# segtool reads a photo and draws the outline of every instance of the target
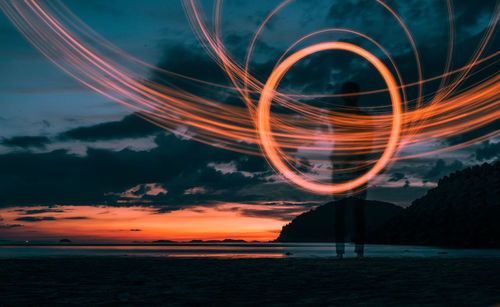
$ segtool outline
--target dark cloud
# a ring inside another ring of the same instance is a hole
[[[352,79],[352,71],[362,70],[364,75],[369,70],[359,61],[359,57],[347,52],[331,51],[325,51],[313,54],[305,58],[293,65],[280,82],[278,89],[283,92],[329,94],[340,92],[340,87],[343,82]],[[270,60],[252,65],[252,73],[264,83],[271,73],[275,66],[277,60],[284,50],[280,50],[277,52],[269,54],[271,55],[276,54],[276,56],[271,56]],[[325,103],[320,99],[310,99],[308,103]],[[363,43],[357,39],[352,40],[344,39],[342,40],[358,44]],[[327,103],[336,102],[336,99],[325,99]],[[379,77],[371,72],[370,72],[370,78]],[[369,83],[371,88],[373,81]],[[374,88],[379,84],[373,84]],[[279,110],[283,113],[287,110]],[[363,89],[366,90],[366,84]]]
[[[54,212],[59,213],[65,212],[64,210],[58,209],[36,209],[34,210],[21,210],[19,211],[24,212],[20,214],[29,215],[46,213],[50,213]]]
[[[239,170],[264,170],[263,161],[238,153],[221,149],[186,139],[181,139],[172,134],[160,134],[155,139],[156,147],[146,151],[137,151],[126,149],[119,151],[89,148],[85,156],[71,154],[64,150],[57,150],[45,153],[16,152],[0,155],[0,185],[2,189],[0,200],[0,206],[29,205],[90,205],[101,204],[116,205],[153,204],[158,207],[166,205],[172,210],[186,204],[194,204],[219,198],[226,200],[239,193],[242,188],[265,181],[263,175],[256,174],[249,176],[242,175]],[[136,186],[150,183],[155,183],[168,192],[152,195],[149,188],[134,190],[135,196],[143,194],[141,198],[122,196],[122,193]],[[232,163],[238,168],[236,173],[224,173],[207,165],[211,163]],[[202,187],[203,193],[186,194],[187,189]]]
[[[406,177],[405,174],[398,172],[396,172],[392,174],[388,181],[391,182],[397,182],[405,178]]]
[[[455,16],[455,23],[457,26],[459,32],[463,31],[475,26],[480,22],[482,17],[487,17],[491,18],[494,11],[495,5],[495,1],[483,1],[479,4],[478,2],[467,0],[454,0],[453,5]]]
[[[244,216],[262,218],[271,218],[278,219],[284,221],[289,221],[293,219],[293,218],[307,210],[312,208],[309,206],[298,206],[293,208],[277,208],[263,209],[243,208],[239,208],[238,212]]]
[[[279,201],[275,202],[259,201],[252,202],[245,202],[243,206],[221,207],[217,205],[214,208],[219,211],[230,212],[236,212],[243,216],[263,218],[270,218],[279,219],[285,221],[289,221],[299,214],[323,203],[321,202],[307,202]]]
[[[192,78],[206,81],[223,85],[230,85],[227,77],[225,73],[209,55],[201,47],[190,45],[179,45],[169,47],[164,51],[164,55],[156,65],[160,70],[155,70],[151,72],[150,81],[156,83],[170,87],[181,89],[192,94],[199,95],[206,98],[211,98],[219,102],[222,96],[229,94],[225,89],[211,87],[183,78],[181,78],[164,73],[163,70],[173,72]],[[239,98],[238,98],[238,105],[245,106]]]
[[[46,144],[50,143],[50,142],[49,138],[42,136],[15,136],[17,137],[7,138],[3,138],[1,142],[2,145],[12,147],[31,148],[29,147],[40,148],[44,148]]]
[[[261,184],[266,181],[261,176],[255,175],[248,177],[238,172],[230,173],[224,173],[209,167],[203,167],[198,170],[191,172],[182,173],[173,181],[163,185],[168,190],[168,194],[160,194],[156,196],[150,196],[146,195],[141,199],[145,200],[149,199],[161,208],[156,213],[167,213],[173,210],[181,209],[188,205],[201,204],[207,206],[212,206],[221,201],[233,201],[252,200],[259,197],[267,196],[259,194],[248,194],[244,192],[249,188]],[[194,186],[194,193],[185,193]],[[199,192],[196,192],[196,187],[200,187]],[[269,195],[267,197],[273,196]]]
[[[240,171],[251,172],[267,172],[270,170],[267,162],[263,157],[259,156],[247,155],[249,156],[244,156],[240,159],[237,160],[235,164],[237,169]]]
[[[476,129],[466,132],[460,134],[456,136],[449,138],[446,140],[447,144],[451,145],[455,145],[470,141],[499,130],[500,130],[500,120],[496,120],[491,123],[488,124]]]
[[[490,141],[485,141],[480,148],[476,149],[475,154],[476,160],[478,161],[482,161],[489,160],[495,158],[497,161],[500,156],[500,142],[494,143]]]
[[[155,214],[164,214],[169,213],[174,211],[183,209],[183,206],[180,206],[171,205],[167,206],[162,206],[154,211]],[[207,205],[211,202],[208,201],[204,204]]]
[[[51,220],[56,220],[56,218],[54,217],[38,217],[28,216],[26,217],[21,217],[14,219],[17,221],[34,222],[46,221]]]
[[[438,179],[458,170],[460,170],[464,168],[464,167],[463,163],[457,160],[454,161],[449,164],[445,164],[447,163],[442,159],[439,159],[435,164],[424,176],[424,180],[431,181],[435,182]]]
[[[134,232],[138,232],[143,230],[141,229],[130,229],[130,231]]]
[[[163,129],[142,118],[145,116],[139,113],[135,113],[124,117],[121,121],[108,122],[86,127],[80,127],[64,132],[59,135],[59,138],[65,140],[71,140],[90,141],[115,139],[134,138],[143,137],[163,131]]]
[[[407,180],[405,180],[405,186],[404,184],[403,188],[409,188],[410,186],[410,182],[407,178]]]
[[[160,68],[190,77],[217,83],[226,83],[228,80],[224,72],[209,56],[203,49],[193,46],[185,46],[179,45],[177,46],[169,47],[165,52],[163,59],[156,65]],[[152,79],[155,81],[162,81],[164,76],[163,74],[155,74]]]
[[[0,225],[0,229],[10,229],[19,227],[23,227],[25,225],[17,224],[7,224],[3,225]]]

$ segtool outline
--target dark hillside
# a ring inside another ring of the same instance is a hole
[[[429,191],[425,196],[414,201],[411,206],[404,210],[402,214],[394,218],[370,234],[370,241],[374,243],[430,245],[458,247],[473,247],[500,248],[500,161],[493,165],[485,164],[462,170],[449,175],[440,180],[437,187]]]
[[[276,240],[278,242],[334,242],[334,206],[338,204],[345,203],[348,199],[343,199],[338,201],[328,203],[311,210],[298,216],[290,223],[284,226],[279,236]],[[365,213],[368,232],[378,227],[388,220],[404,211],[401,207],[388,203],[376,201],[363,200],[354,198],[354,202],[365,202]],[[353,212],[352,208],[346,207],[346,233],[348,238],[351,236],[353,227]]]

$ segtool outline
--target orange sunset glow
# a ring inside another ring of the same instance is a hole
[[[221,240],[229,238],[250,241],[265,241],[274,240],[282,227],[286,222],[272,217],[267,218],[246,216],[237,211],[249,205],[228,203],[218,205],[214,208],[200,207],[194,207],[168,213],[157,214],[153,208],[137,207],[107,207],[77,206],[52,207],[53,212],[36,214],[36,219],[42,220],[35,222],[22,221],[23,217],[34,217],[24,214],[27,210],[39,210],[43,207],[17,207],[0,210],[0,214],[6,223],[14,225],[24,225],[2,231],[5,238],[24,241],[52,241],[67,238],[75,242],[116,242],[131,243],[135,241],[148,242],[159,240],[187,241],[192,240]],[[270,210],[264,205],[251,205],[255,210]]]

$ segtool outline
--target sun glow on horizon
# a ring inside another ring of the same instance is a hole
[[[249,241],[268,241],[276,238],[282,226],[288,222],[278,217],[266,216],[252,216],[241,211],[243,207],[247,210],[249,205],[232,203],[226,203],[210,207],[194,207],[163,213],[158,213],[158,208],[148,207],[75,206],[55,206],[51,208],[43,207],[16,207],[1,209],[0,214],[5,225],[23,225],[2,229],[2,239],[12,241],[57,241],[67,238],[76,243],[107,242],[151,242],[157,240],[188,241],[193,240],[210,240],[237,239]],[[261,211],[272,210],[268,205],[251,205],[253,209]]]

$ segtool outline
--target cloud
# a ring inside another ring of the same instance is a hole
[[[252,172],[265,172],[269,171],[269,166],[267,162],[264,158],[260,156],[249,155],[241,158],[242,159],[236,160],[235,164],[237,168],[239,171]]]
[[[72,217],[65,217],[62,219],[73,220],[81,220],[90,219],[89,217],[79,216],[76,216]]]
[[[278,219],[284,221],[289,221],[293,219],[293,218],[307,210],[312,208],[308,206],[298,206],[293,208],[275,208],[263,209],[243,208],[239,208],[238,212],[244,216],[262,218],[269,218]]]
[[[447,143],[451,145],[455,145],[459,144],[476,139],[476,138],[481,137],[490,133],[493,132],[500,130],[500,120],[496,120],[491,123],[488,124],[476,129],[463,133],[453,137],[447,139]]]
[[[189,46],[177,45],[166,49],[162,58],[156,66],[162,69],[180,74],[185,76],[217,83],[227,83],[228,79],[223,71],[216,62],[214,62],[204,50],[195,46]],[[150,79],[155,82],[160,83],[173,83],[178,86],[192,86],[192,83],[182,81],[177,78],[173,79],[158,70],[154,70]],[[207,91],[203,88],[203,92]],[[200,90],[199,86],[197,89]]]
[[[477,25],[480,21],[482,17],[486,15],[490,18],[494,10],[494,1],[488,4],[487,3],[488,1],[481,2],[481,4],[473,1],[465,0],[454,0],[453,5],[455,13],[456,18],[455,22],[458,27],[458,31],[462,31]]]
[[[266,201],[255,201],[251,202],[245,202],[235,206],[230,206],[228,207],[226,203],[220,203],[213,207],[215,210],[225,212],[234,212],[244,216],[260,218],[267,218],[278,219],[284,221],[289,221],[299,214],[311,209],[319,205],[323,204],[323,202],[305,202],[283,201],[270,202]]]
[[[403,188],[409,188],[410,186],[410,182],[407,178],[405,181],[405,186],[404,184]]]
[[[155,137],[156,148],[138,151],[127,149],[117,151],[106,149],[88,148],[85,156],[80,156],[61,149],[43,153],[21,152],[13,152],[0,155],[0,185],[3,191],[0,195],[0,206],[31,205],[91,205],[102,204],[120,206],[141,205],[154,206],[176,210],[183,206],[218,200],[225,200],[238,197],[243,188],[265,182],[265,174],[253,173],[244,175],[241,171],[258,170],[269,170],[263,165],[264,161],[243,154],[221,149],[191,140],[179,138],[173,134],[161,133]],[[236,170],[228,173],[216,170],[210,164],[234,163]],[[185,195],[185,191],[196,187],[203,187],[206,192],[189,195]],[[138,186],[140,188],[128,197],[124,197],[124,192]],[[32,215],[43,211],[31,211]]]
[[[130,229],[130,231],[134,232],[138,232],[143,230],[141,229]]]
[[[7,224],[3,225],[0,225],[0,229],[10,229],[19,227],[23,227],[25,225],[17,224]]]
[[[500,155],[500,142],[494,143],[491,142],[491,141],[487,141],[483,143],[482,147],[478,148],[475,152],[475,156],[477,161],[482,161],[489,160],[493,158],[495,158],[495,160],[498,160]]]
[[[424,179],[428,181],[435,181],[440,178],[451,173],[464,168],[464,167],[463,163],[457,160],[454,161],[449,164],[445,164],[447,163],[442,159],[439,159],[431,169],[424,175]]]
[[[33,210],[20,210],[24,212],[20,214],[29,215],[37,214],[48,213],[54,213],[52,212],[61,213],[66,211],[59,209],[37,209]]]
[[[144,116],[139,113],[133,113],[133,114],[126,116],[121,121],[108,122],[86,127],[80,127],[66,131],[60,134],[59,138],[63,140],[69,140],[90,141],[105,140],[144,137],[163,131],[163,129],[142,118]]]
[[[398,172],[396,172],[392,174],[388,181],[391,182],[397,182],[405,178],[406,177],[405,174]]]
[[[56,218],[54,217],[38,217],[28,216],[26,217],[21,217],[14,219],[17,221],[33,222],[37,222],[51,220],[56,220]]]
[[[44,148],[46,144],[50,143],[50,142],[49,138],[42,136],[15,136],[17,137],[8,138],[4,138],[1,142],[2,145],[12,147],[31,148],[29,147],[40,148]]]

